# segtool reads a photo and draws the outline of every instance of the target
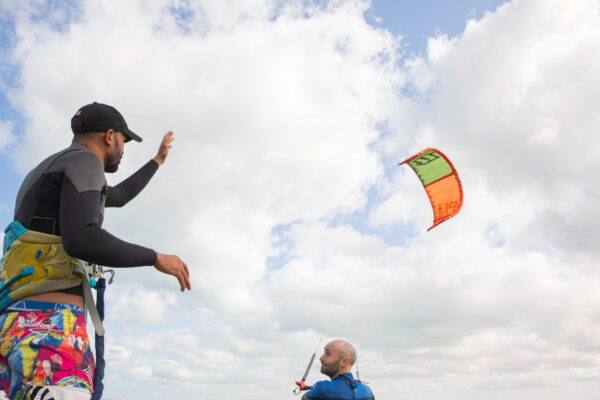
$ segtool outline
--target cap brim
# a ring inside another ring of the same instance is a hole
[[[143,139],[139,136],[130,130],[128,129],[126,129],[123,133],[126,137],[125,143],[131,140],[133,140],[138,142],[142,142]]]

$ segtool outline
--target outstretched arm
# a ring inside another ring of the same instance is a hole
[[[105,207],[121,207],[125,205],[142,191],[158,169],[158,165],[155,161],[151,160],[128,178],[116,186],[112,187],[107,187]]]
[[[100,217],[99,213],[101,201],[101,192],[93,190],[79,192],[72,183],[69,178],[65,176],[62,184],[60,204],[60,230],[63,242],[64,248],[70,256],[101,265],[119,267],[126,267],[152,265],[156,263],[156,253],[151,249],[121,240],[100,227],[99,223]]]
[[[190,274],[187,265],[178,256],[162,254],[151,249],[121,240],[100,227],[98,223],[101,194],[97,191],[78,192],[68,178],[64,178],[61,193],[61,233],[64,247],[69,255],[97,264],[116,267],[124,267],[152,265],[159,271],[176,277],[183,292],[186,289],[191,290]]]
[[[139,194],[145,187],[157,170],[159,165],[161,165],[166,161],[169,151],[172,146],[171,144],[174,139],[172,131],[168,131],[163,137],[156,156],[131,176],[116,186],[107,188],[106,207],[122,207]]]

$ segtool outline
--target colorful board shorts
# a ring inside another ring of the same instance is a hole
[[[74,395],[59,396],[55,398],[91,398],[93,376],[95,365],[86,328],[85,313],[81,308],[73,305],[26,300],[19,300],[0,315],[0,388],[9,394],[10,400],[34,398],[33,392],[55,391],[63,388]]]

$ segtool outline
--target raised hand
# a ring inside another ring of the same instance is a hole
[[[172,131],[168,131],[164,136],[159,148],[157,155],[153,158],[160,166],[164,163],[168,155],[169,151],[172,147],[171,143],[172,143],[174,139],[173,135],[174,135]]]

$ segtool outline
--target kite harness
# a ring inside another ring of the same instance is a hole
[[[48,234],[27,229],[20,222],[12,221],[5,230],[0,276],[0,313],[17,301],[33,295],[82,285],[86,315],[89,314],[95,330],[96,368],[94,378],[92,400],[97,400],[101,399],[103,388],[102,380],[104,375],[105,364],[104,355],[104,335],[105,331],[102,323],[104,316],[104,293],[106,286],[105,273],[111,273],[108,284],[112,283],[115,274],[114,270],[101,267],[69,256],[63,248],[60,236]],[[97,303],[93,301],[92,286],[97,290]]]

